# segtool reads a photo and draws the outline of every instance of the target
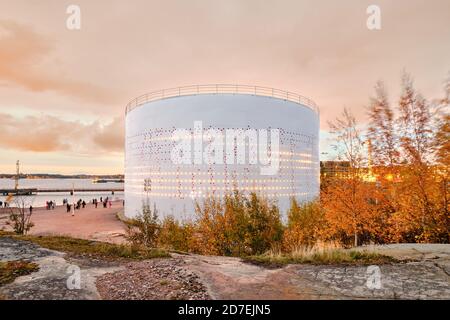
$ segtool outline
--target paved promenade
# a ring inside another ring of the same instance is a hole
[[[125,225],[116,216],[117,212],[123,210],[122,201],[112,202],[112,207],[104,208],[100,203],[97,208],[92,204],[87,204],[84,209],[75,210],[75,217],[71,212],[67,214],[65,206],[59,206],[52,210],[48,210],[45,208],[37,208],[33,210],[33,214],[31,219],[34,225],[30,232],[31,235],[65,235],[78,238],[111,242],[116,243],[121,243],[124,241]],[[7,213],[2,214],[3,219],[0,219],[0,230],[3,226],[7,231],[11,228],[5,225]]]

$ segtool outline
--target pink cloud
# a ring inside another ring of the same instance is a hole
[[[18,85],[35,92],[46,91],[52,91],[87,102],[106,103],[112,103],[115,99],[115,94],[110,92],[106,89],[87,81],[78,81],[63,75],[52,72],[42,63],[45,59],[52,55],[52,51],[54,44],[51,40],[35,32],[30,27],[10,21],[0,20],[0,46],[2,49],[0,52],[0,84],[7,85]]]
[[[0,114],[0,137],[0,147],[22,151],[43,152],[52,152],[56,151],[65,152],[72,152],[82,154],[97,154],[122,152],[124,143],[123,130],[123,122],[120,118],[116,118],[105,125],[100,124],[98,121],[90,124],[84,124],[78,121],[67,121],[51,116],[46,115],[38,116],[28,116],[24,118],[17,118],[8,114]]]

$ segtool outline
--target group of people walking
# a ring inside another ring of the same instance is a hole
[[[80,199],[75,203],[73,204],[74,208],[74,209],[78,210],[82,208],[84,209],[86,205],[86,202],[84,200]],[[70,212],[71,210],[72,205],[67,201],[66,202],[66,208],[67,212]]]
[[[85,200],[81,199],[80,199],[76,202],[74,204],[70,204],[68,200],[69,199],[63,199],[63,205],[66,206],[67,213],[71,211],[73,205],[76,210],[83,209],[85,208],[87,204]],[[112,206],[112,200],[108,197],[104,198],[100,196],[100,199],[95,198],[91,200],[91,202],[95,207],[96,208],[98,207],[99,203],[104,207],[102,208],[111,208]],[[54,210],[56,207],[56,201],[54,200],[49,200],[51,201],[46,201],[46,210]],[[9,207],[9,203],[5,201],[0,201],[0,208],[7,208]],[[33,208],[30,204],[29,210],[31,214]]]
[[[96,198],[92,200],[92,202],[95,206],[97,208],[99,202],[102,203],[103,207],[103,208],[107,208],[109,206],[110,209],[112,207],[112,203],[111,199],[108,198],[110,197],[102,198],[104,197],[100,197],[100,201],[97,200]]]
[[[46,209],[49,210],[54,210],[56,206],[56,201],[50,200],[52,201],[46,201]]]
[[[112,200],[107,197],[106,198],[100,197],[100,201],[96,198],[92,199],[91,203],[97,208],[99,203],[103,204],[103,208],[112,207]],[[76,210],[83,209],[85,208],[87,204],[84,200],[80,199],[75,203],[73,205]],[[66,206],[67,213],[68,212],[70,212],[72,208],[72,204],[71,204],[66,200],[68,199],[64,199],[63,202]]]

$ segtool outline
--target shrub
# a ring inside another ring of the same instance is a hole
[[[282,239],[283,229],[281,222],[279,210],[277,206],[266,199],[258,196],[253,192],[246,201],[246,207],[248,218],[248,241],[252,254],[257,254],[262,253],[280,244]]]
[[[195,250],[192,240],[194,231],[194,226],[190,223],[186,223],[180,222],[173,218],[173,216],[167,216],[163,221],[161,225],[157,241],[158,241],[158,246],[169,249],[174,250],[182,251],[186,252]]]
[[[288,222],[287,227],[284,233],[283,242],[283,249],[286,251],[291,251],[295,250],[299,247],[311,247],[315,245],[320,238],[324,228],[325,222],[324,216],[318,201],[302,204],[298,204],[297,200],[294,197],[291,201],[291,205],[288,214]]]
[[[196,223],[200,246],[198,251],[203,254],[220,255],[226,255],[226,241],[224,227],[224,219],[222,203],[217,199],[213,197],[207,197],[201,204],[196,202],[195,211],[197,218]]]
[[[142,204],[142,213],[134,219],[130,219],[127,223],[127,238],[132,244],[139,245],[143,245],[150,248],[156,246],[157,242],[158,234],[160,229],[160,225],[158,221],[158,217],[156,208],[151,210],[148,202]]]
[[[32,203],[32,197],[31,199],[27,196],[22,196],[18,195],[13,198],[14,207],[10,207],[10,211],[9,220],[7,224],[11,225],[15,233],[21,235],[26,235],[28,232],[34,225],[31,221],[32,211],[28,210]]]
[[[210,197],[204,200],[202,204],[196,203],[196,210],[197,218],[196,222],[197,230],[200,240],[200,252],[204,254],[241,256],[247,254],[256,254],[261,253],[280,243],[282,238],[282,226],[279,211],[276,205],[272,204],[268,200],[253,193],[247,198],[237,191],[226,196],[223,201]]]

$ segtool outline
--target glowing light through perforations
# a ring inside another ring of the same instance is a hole
[[[137,192],[134,194],[144,194],[153,196],[182,198],[189,197],[199,191],[205,191],[201,196],[206,196],[206,193],[222,192],[223,193],[237,189],[244,192],[261,191],[280,191],[273,194],[281,197],[290,197],[300,195],[307,195],[307,192],[294,192],[298,189],[308,188],[308,184],[302,183],[302,179],[294,178],[300,176],[309,176],[315,172],[310,171],[317,161],[316,157],[309,153],[302,151],[293,151],[299,142],[304,145],[312,144],[313,138],[300,134],[286,132],[281,129],[282,147],[290,146],[291,150],[278,152],[282,165],[279,166],[281,170],[277,177],[262,179],[253,177],[258,175],[243,164],[238,166],[245,168],[236,178],[236,172],[227,170],[227,165],[214,165],[204,166],[205,171],[195,170],[184,171],[181,165],[174,170],[166,171],[161,163],[167,162],[169,155],[169,149],[174,143],[171,134],[172,130],[156,129],[151,129],[144,133],[144,143],[135,147],[131,154],[140,157],[148,163],[154,163],[150,165],[134,166],[127,169],[127,187]],[[148,190],[144,190],[143,183],[144,179],[149,183]],[[187,135],[188,139],[194,134]],[[133,145],[132,138],[130,144]],[[298,137],[304,138],[299,140]]]

